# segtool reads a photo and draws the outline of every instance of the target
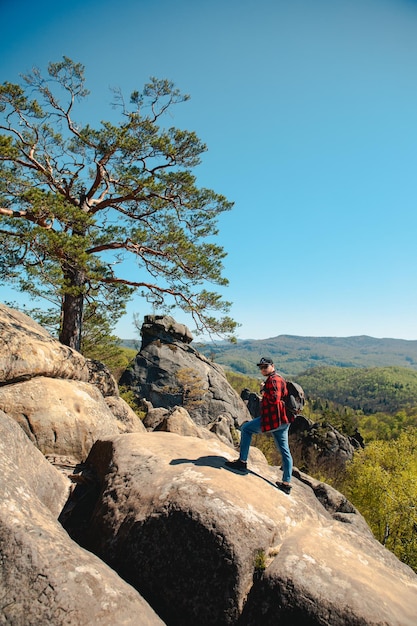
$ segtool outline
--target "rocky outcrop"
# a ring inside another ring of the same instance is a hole
[[[158,626],[164,624],[142,597],[99,559],[75,544],[57,521],[57,515],[68,497],[68,482],[43,456],[28,439],[21,428],[10,418],[0,411],[0,594],[1,600],[0,623],[15,626],[37,626],[45,623],[54,626],[89,626],[93,624],[103,626],[129,625]]]
[[[234,422],[239,424],[251,418],[245,404],[229,384],[221,367],[211,362],[191,346],[192,335],[184,325],[176,323],[174,319],[168,316],[146,316],[142,329],[142,344],[133,364],[121,377],[120,384],[131,388],[139,399],[145,399],[151,403],[153,407],[170,409],[176,406],[184,406],[197,424],[205,426],[221,415],[230,416]]]
[[[178,341],[185,344],[190,344],[193,340],[192,334],[185,325],[177,322],[171,317],[166,315],[148,315],[144,317],[144,322],[141,329],[142,343],[142,348],[144,348],[150,343],[156,340],[164,341],[166,343],[171,343],[174,341]]]
[[[58,342],[26,316],[0,305],[0,598],[0,623],[22,626],[144,625],[265,626],[280,624],[284,626],[413,626],[417,621],[417,575],[374,540],[364,520],[342,494],[294,468],[294,487],[289,497],[276,488],[275,480],[282,478],[280,469],[268,465],[258,448],[251,449],[247,476],[225,469],[224,460],[234,458],[239,435],[236,425],[251,417],[244,402],[231,389],[221,370],[192,349],[190,331],[170,318],[152,316],[144,321],[142,350],[135,361],[141,372],[136,394],[147,413],[143,424],[118,394],[117,385],[103,364],[87,360]],[[327,449],[334,454],[332,438]],[[140,398],[140,388],[149,395]]]
[[[93,446],[86,464],[97,476],[99,488],[94,511],[81,533],[69,515],[65,523],[68,530],[112,567],[148,600],[167,624],[187,626],[266,625],[311,625],[352,626],[367,625],[414,626],[417,619],[417,576],[377,542],[357,511],[335,491],[320,489],[320,483],[309,484],[303,476],[295,480],[290,497],[284,494],[274,485],[280,474],[277,468],[269,467],[260,453],[251,456],[247,476],[226,469],[224,461],[234,456],[230,449],[219,441],[185,437],[170,433],[153,432],[118,436],[100,441]]]
[[[0,388],[0,409],[17,421],[34,444],[45,454],[63,455],[68,454],[79,460],[85,459],[94,442],[103,435],[120,433],[116,421],[99,390],[91,384],[79,381],[57,379],[42,377],[35,378],[12,385],[6,385]]]
[[[38,500],[57,518],[69,495],[69,483],[62,474],[58,473],[55,469],[33,445],[16,422],[0,410],[0,464],[1,500],[13,496],[14,490],[7,477],[14,476],[13,482],[16,487],[16,494],[21,490],[19,486],[20,482],[29,487]]]
[[[324,468],[328,465],[334,468],[339,468],[343,471],[347,461],[352,460],[356,448],[352,443],[350,438],[342,434],[329,423],[315,423],[303,416],[298,416],[291,425],[290,430],[290,439],[293,445],[297,443],[299,450],[299,454],[303,461],[306,467],[319,465]]]
[[[30,379],[36,376],[45,376],[53,378],[75,379],[89,382],[90,374],[86,359],[76,351],[63,345],[51,336],[48,332],[26,315],[4,305],[0,305],[0,382],[13,383]]]
[[[17,421],[34,444],[45,454],[71,456],[76,462],[85,459],[94,442],[101,437],[122,432],[144,431],[144,426],[136,414],[119,396],[116,382],[104,364],[85,359],[81,354],[63,345],[27,316],[0,304],[0,409]]]
[[[235,445],[240,439],[240,433],[235,429],[231,417],[221,415],[206,427],[198,426],[191,418],[188,412],[182,407],[176,407],[170,410],[164,409],[151,409],[144,421],[145,426],[151,431],[167,432],[179,434],[183,436],[191,436],[206,439],[214,438],[220,440],[234,449]],[[233,433],[235,438],[231,434]]]

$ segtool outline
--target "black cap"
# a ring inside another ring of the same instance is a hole
[[[269,358],[262,357],[260,360],[259,364],[258,362],[257,365],[258,367],[262,365],[273,365],[273,360]]]

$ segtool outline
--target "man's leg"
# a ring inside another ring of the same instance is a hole
[[[257,434],[261,433],[261,419],[262,418],[258,417],[244,424],[241,429],[240,454],[240,460],[246,462],[248,458],[250,446],[253,434]]]
[[[289,484],[291,480],[293,461],[289,446],[288,440],[289,424],[283,424],[276,430],[272,433],[276,444],[281,454],[282,459],[283,471],[283,483]]]
[[[247,457],[248,459],[250,445],[253,434],[261,433],[261,418],[258,417],[244,424],[241,428],[240,455],[236,461],[228,461],[224,464],[232,469],[246,472],[247,468]]]

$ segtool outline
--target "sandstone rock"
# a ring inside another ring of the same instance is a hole
[[[313,422],[303,416],[298,416],[291,425],[290,430],[290,441],[296,441],[300,447],[301,453],[306,460],[307,467],[311,458],[325,467],[328,464],[334,467],[338,467],[343,470],[347,461],[352,460],[355,450],[349,438],[338,431],[331,424],[325,423],[321,424]]]
[[[162,408],[149,408],[149,409],[143,421],[144,425],[147,430],[155,430],[158,426],[158,425],[162,423],[164,419],[170,412],[168,409]]]
[[[119,432],[116,420],[98,389],[90,384],[79,381],[37,377],[26,381],[0,387],[0,409],[17,421],[31,440],[44,454],[71,455],[78,460],[85,459],[94,442],[101,437]]]
[[[91,359],[85,359],[85,364],[88,371],[88,382],[98,387],[104,397],[111,396],[118,396],[118,388],[115,380],[107,366],[99,361]]]
[[[197,426],[193,421],[186,410],[182,407],[177,407],[167,412],[162,419],[155,428],[154,431],[168,432],[190,437],[196,437],[204,439],[209,439],[213,438],[217,439],[218,435],[215,433],[204,427]]]
[[[142,421],[129,405],[119,396],[107,396],[105,399],[106,404],[115,418],[117,419],[117,425],[120,432],[144,432],[146,429]]]
[[[162,339],[168,342],[175,340],[187,344],[192,343],[193,337],[188,328],[184,324],[178,323],[171,317],[166,315],[148,315],[144,317],[144,322],[141,329],[142,343],[143,347],[155,339]]]
[[[118,395],[117,384],[107,367],[103,363],[85,358],[78,352],[62,344],[48,333],[45,329],[23,313],[0,304],[0,383],[9,382],[17,382],[39,376],[45,376],[53,378],[73,379],[91,383],[98,387],[104,396]]]
[[[190,417],[187,411],[182,407],[177,407],[172,411],[168,412],[155,430],[174,433],[185,436],[190,436],[199,437],[199,430],[197,426]]]
[[[182,330],[178,331],[176,322],[170,316],[147,316],[142,327],[142,346],[132,366],[124,372],[120,380],[120,384],[131,388],[139,398],[143,398],[151,402],[153,407],[171,409],[175,406],[184,406],[196,424],[205,426],[215,420],[219,414],[229,414],[238,425],[251,418],[246,405],[229,384],[221,367],[209,360],[189,345],[192,337],[187,328],[180,324]],[[184,378],[188,376],[196,381],[200,396],[187,405],[184,401]]]
[[[293,626],[318,625],[326,624],[330,626],[411,626],[417,623],[417,576],[377,542],[368,535],[352,534],[344,524],[298,526],[286,539],[256,585],[252,587],[239,626],[274,626],[279,623]]]
[[[250,414],[253,418],[259,417],[260,411],[261,395],[250,391],[250,390],[246,388],[242,390],[241,395],[242,400],[244,401],[247,407]]]
[[[15,626],[37,626],[49,624],[56,626],[89,626],[93,624],[104,626],[128,625],[133,626],[162,626],[162,622],[140,595],[97,558],[76,545],[58,523],[55,515],[60,505],[67,482],[43,457],[13,420],[0,413],[0,580],[0,594],[1,600],[0,623]]]
[[[277,489],[275,482],[282,475],[276,468],[270,467],[259,452],[250,456],[249,475],[243,476],[225,468],[224,460],[236,456],[221,441],[184,437],[170,433],[155,432],[143,434],[128,434],[96,442],[87,460],[99,478],[101,493],[83,539],[88,547],[104,559],[147,598],[168,624],[209,626],[271,624],[351,626],[367,625],[414,626],[417,620],[417,575],[374,540],[368,528],[335,520],[329,502],[337,501],[332,492],[318,498],[312,487],[295,478],[291,495],[287,496]],[[344,515],[357,516],[357,511],[344,503]],[[259,572],[259,555],[263,555],[266,569]],[[76,533],[68,518],[68,530]]]
[[[88,381],[90,374],[87,365],[83,356],[74,350],[63,345],[55,339],[44,329],[24,314],[0,303],[0,382],[14,382],[31,378],[35,376],[47,376],[57,378],[71,378]]]
[[[12,489],[4,477],[12,471],[16,474],[16,485],[20,479],[29,486],[41,503],[57,518],[69,495],[69,483],[62,474],[57,471],[44,457],[40,451],[35,448],[23,431],[15,421],[0,410],[0,483],[2,487],[0,500]]]
[[[98,361],[86,359],[76,351],[64,346],[39,325],[27,316],[0,303],[0,408],[16,419],[31,439],[45,454],[75,456],[78,461],[86,455],[96,438],[110,433],[143,431],[144,427],[139,418],[119,396],[116,382],[107,367]]]
[[[298,470],[298,468],[293,468],[293,475],[299,480],[310,487],[319,501],[335,520],[349,524],[356,528],[359,533],[372,534],[364,518],[352,505],[345,496],[332,487]]]
[[[224,443],[229,446],[234,447],[235,443],[239,439],[240,441],[240,430],[238,435],[231,420],[230,416],[226,415],[219,415],[216,420],[207,426],[208,430],[213,433]],[[235,434],[235,440],[233,437],[232,432],[236,433]]]

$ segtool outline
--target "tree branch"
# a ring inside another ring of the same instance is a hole
[[[101,281],[110,284],[122,284],[133,287],[140,288],[147,288],[151,292],[157,294],[168,294],[175,297],[178,297],[188,304],[186,305],[192,306],[192,302],[191,298],[186,297],[183,292],[168,288],[159,287],[153,284],[144,282],[138,282],[125,279],[104,277]]]
[[[8,217],[25,219],[34,223],[37,225],[49,230],[52,229],[52,223],[47,221],[46,217],[38,217],[27,211],[21,210],[14,210],[0,207],[0,214]]]

